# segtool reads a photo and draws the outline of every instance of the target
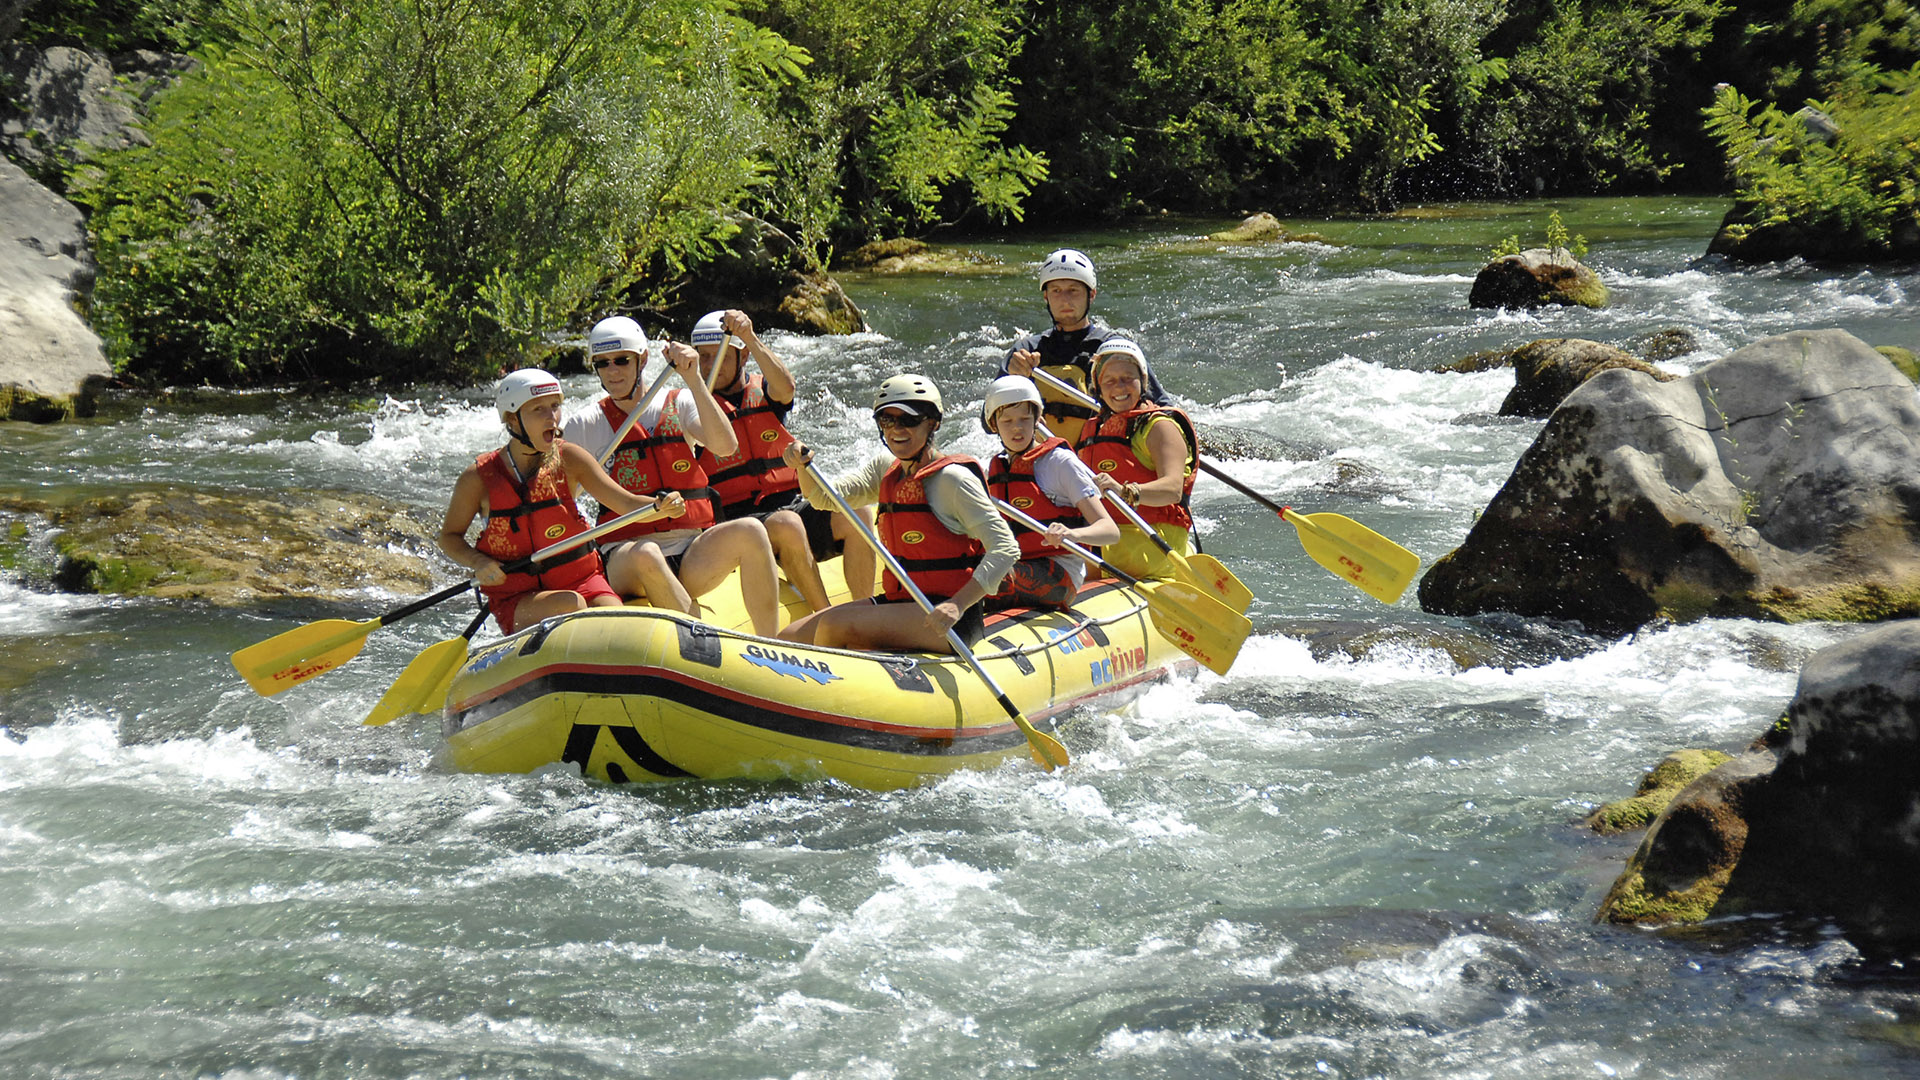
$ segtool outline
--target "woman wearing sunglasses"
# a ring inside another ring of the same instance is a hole
[[[882,382],[872,412],[886,451],[831,482],[851,507],[878,504],[878,537],[934,605],[924,613],[890,570],[884,574],[882,597],[850,601],[804,617],[787,627],[780,636],[795,641],[840,648],[951,653],[947,632],[951,628],[969,646],[984,635],[984,603],[1020,557],[1019,543],[989,498],[980,464],[968,456],[939,454],[933,441],[942,419],[942,399],[934,382],[918,374],[900,374]],[[787,446],[782,459],[798,471],[802,493],[813,507],[832,508],[832,499],[802,467],[812,459],[809,449],[797,442]]]
[[[603,541],[608,580],[622,595],[646,598],[651,605],[695,614],[693,599],[715,588],[738,567],[744,604],[758,634],[772,635],[778,626],[778,582],[768,535],[760,522],[749,518],[716,524],[716,511],[698,449],[703,445],[724,456],[736,450],[735,432],[699,373],[699,356],[691,346],[670,342],[663,346],[669,362],[685,384],[647,407],[608,459],[607,471],[626,491],[684,500],[685,514],[622,529]],[[563,437],[597,456],[602,455],[630,413],[646,397],[641,373],[648,353],[647,337],[633,319],[617,316],[599,321],[589,336],[588,359],[607,395],[567,420]]]

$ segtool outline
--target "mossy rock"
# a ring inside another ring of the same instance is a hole
[[[1668,806],[1676,795],[1689,784],[1730,758],[1729,754],[1707,749],[1689,749],[1671,753],[1643,778],[1634,796],[1603,805],[1586,817],[1586,823],[1595,833],[1613,835],[1645,828]]]
[[[251,493],[169,488],[48,500],[24,494],[0,494],[0,509],[38,516],[58,531],[52,545],[59,561],[52,576],[56,587],[73,592],[199,599],[222,605],[241,605],[281,595],[344,597],[373,587],[402,595],[425,591],[433,585],[430,532],[408,508],[370,496],[340,492],[285,492],[266,497]],[[23,531],[13,543],[23,545],[28,537]]]
[[[1025,267],[1012,267],[977,252],[958,249],[936,248],[920,240],[900,238],[864,244],[839,262],[840,268],[884,275],[915,274],[959,274],[979,276],[1011,275],[1025,273]]]
[[[1874,347],[1911,381],[1920,384],[1920,359],[1913,350],[1898,346],[1883,345]]]

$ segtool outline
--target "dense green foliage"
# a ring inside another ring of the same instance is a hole
[[[1912,74],[1920,20],[1909,0],[1120,0],[1097,5],[982,0],[38,0],[27,5],[22,41],[193,49],[202,67],[151,107],[151,145],[108,156],[81,184],[101,265],[92,318],[130,369],[154,377],[250,381],[391,373],[472,379],[543,354],[558,335],[617,305],[651,304],[724,244],[745,211],[796,237],[801,260],[818,267],[851,243],[950,226],[995,227],[1040,217],[1053,224],[1162,208],[1209,211],[1385,208],[1404,198],[1590,191],[1682,179],[1721,184],[1719,148],[1701,135],[1701,109],[1736,165],[1742,192],[1772,219],[1807,218],[1882,238],[1913,210]],[[1823,98],[1844,134],[1831,144],[1807,141],[1789,115],[1807,97]]]
[[[161,100],[150,125],[154,145],[113,156],[91,197],[100,274],[94,318],[120,352],[176,376],[329,378],[396,370],[419,376],[473,376],[518,359],[572,315],[630,285],[643,258],[665,250],[696,257],[720,229],[711,208],[736,202],[752,180],[760,125],[728,77],[728,66],[693,59],[731,56],[730,28],[696,0],[672,5],[631,0],[537,0],[506,6],[487,0],[365,0],[349,5],[319,5],[290,0],[229,0],[202,69]]]
[[[1760,108],[1732,86],[1723,86],[1708,113],[1708,129],[1726,149],[1738,184],[1738,197],[1751,208],[1752,221],[1731,227],[1738,237],[1757,227],[1788,226],[1824,235],[1830,251],[1863,254],[1890,251],[1900,239],[1907,248],[1920,248],[1920,64],[1886,75],[1865,64],[1854,67],[1831,99],[1792,113],[1770,104]]]

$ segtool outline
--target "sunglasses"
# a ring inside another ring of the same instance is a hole
[[[910,415],[898,411],[886,411],[873,414],[877,425],[881,430],[904,429],[915,428],[929,418],[915,414]]]
[[[592,365],[595,371],[604,369],[609,366],[626,367],[635,359],[631,356],[623,356],[614,357],[597,357],[592,360]]]

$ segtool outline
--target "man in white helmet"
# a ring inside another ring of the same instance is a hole
[[[1090,361],[1100,345],[1110,337],[1123,336],[1091,313],[1091,305],[1098,291],[1097,276],[1090,258],[1076,249],[1058,249],[1047,256],[1040,267],[1039,282],[1053,325],[1046,331],[1025,334],[1015,341],[997,374],[1032,377],[1036,367],[1094,396]],[[1054,433],[1076,444],[1082,426],[1096,411],[1072,401],[1052,387],[1041,386],[1045,421]],[[1172,403],[1155,377],[1147,387],[1147,398],[1161,405]]]
[[[771,547],[764,526],[752,519],[717,523],[707,477],[699,461],[702,446],[730,455],[736,448],[735,432],[700,374],[698,353],[687,345],[669,342],[663,347],[669,362],[686,386],[669,391],[645,410],[609,456],[609,473],[626,490],[643,494],[668,492],[683,498],[688,511],[679,518],[623,529],[604,542],[608,579],[623,596],[644,597],[652,605],[696,615],[693,599],[717,587],[738,567],[744,604],[757,633],[771,636],[778,628],[778,584]],[[588,338],[588,360],[607,394],[566,420],[566,437],[597,457],[605,452],[614,434],[646,396],[641,370],[647,353],[647,339],[631,318],[616,316],[597,323]]]
[[[584,449],[560,439],[562,394],[558,379],[541,369],[521,369],[502,378],[496,386],[496,405],[510,437],[506,446],[483,454],[458,477],[437,541],[446,555],[471,571],[502,633],[590,606],[618,606],[620,597],[603,574],[602,562],[593,545],[584,545],[524,572],[506,573],[502,566],[589,528],[575,503],[572,489],[582,487],[615,512],[624,513],[663,502],[672,509],[684,509],[676,497],[635,496],[619,486]],[[476,517],[484,517],[484,528],[473,544],[465,536]]]
[[[796,472],[781,459],[785,448],[795,440],[784,425],[797,393],[796,381],[782,360],[757,337],[750,317],[738,309],[710,312],[695,323],[690,339],[721,409],[733,425],[738,447],[732,455],[703,450],[701,459],[722,521],[745,517],[758,518],[765,527],[778,562],[787,579],[816,612],[829,606],[817,562],[844,552],[842,566],[849,597],[859,599],[873,594],[876,557],[841,513],[810,507],[801,496]],[[750,358],[758,370],[749,376],[745,365]]]

